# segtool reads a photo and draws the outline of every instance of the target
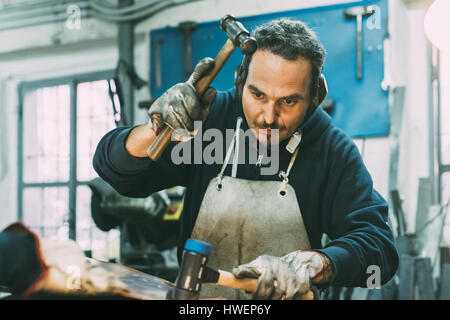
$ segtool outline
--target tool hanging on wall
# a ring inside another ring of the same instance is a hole
[[[193,72],[192,61],[192,33],[197,29],[197,25],[195,22],[187,21],[179,24],[179,28],[180,30],[184,35],[184,53],[185,61],[184,65],[185,75],[188,76]]]
[[[120,111],[123,104],[123,98],[117,78],[113,78],[108,80],[108,92],[111,102],[113,111],[113,115],[115,123],[117,127],[121,125],[121,123],[125,121],[124,120],[122,116]]]
[[[165,41],[161,39],[157,39],[156,41],[155,39],[155,63],[156,81],[156,85],[157,89],[161,89],[162,83],[162,79],[161,60],[161,47],[164,42]]]
[[[362,36],[362,24],[363,18],[371,16],[375,12],[372,6],[359,6],[347,8],[344,12],[345,17],[348,19],[352,19],[356,18],[357,26],[356,49],[357,47],[357,79],[362,80],[363,57]]]
[[[406,232],[407,228],[405,218],[405,214],[402,207],[402,203],[399,192],[398,190],[392,190],[390,193],[393,207],[393,211],[397,221],[397,234],[398,236],[402,236],[406,235]]]
[[[108,93],[112,104],[114,119],[116,126],[125,125],[132,125],[125,115],[125,112],[122,112],[124,107],[124,99],[122,87],[120,79],[124,79],[125,76],[130,80],[134,88],[140,89],[144,86],[148,85],[148,82],[139,77],[135,71],[134,67],[130,66],[125,60],[119,59],[119,60],[114,73],[114,78],[108,80]]]

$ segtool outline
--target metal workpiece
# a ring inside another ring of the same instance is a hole
[[[130,293],[123,296],[125,297],[143,300],[165,300],[169,296],[174,294],[178,291],[174,284],[168,281],[139,271],[119,264],[105,262],[87,258],[87,261],[93,266],[100,268],[117,276],[126,286]]]

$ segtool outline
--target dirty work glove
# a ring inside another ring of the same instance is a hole
[[[266,255],[259,256],[259,257],[247,264],[241,265],[231,271],[236,278],[258,278],[257,288],[253,295],[253,299],[262,300],[285,300],[300,299],[301,296],[309,291],[311,286],[311,280],[323,272],[325,265],[322,257],[317,252],[309,251],[294,251],[282,257],[277,257]]]
[[[210,86],[199,100],[195,88],[196,83],[204,76],[208,74],[214,67],[214,59],[210,58],[203,58],[197,65],[187,82],[183,83],[178,83],[169,89],[150,106],[148,113],[150,118],[149,125],[158,133],[166,125],[175,130],[174,134],[174,138],[179,141],[183,141],[188,140],[195,135],[194,128],[194,121],[205,121],[216,95],[216,90]],[[175,129],[183,129],[182,131]],[[184,131],[184,134],[179,133]]]
[[[127,294],[129,291],[126,286],[116,275],[90,263],[85,257],[83,252],[75,242],[71,240],[53,240],[45,239],[41,240],[30,230],[21,223],[14,223],[5,229],[4,232],[10,232],[25,235],[34,240],[35,249],[41,268],[41,272],[37,279],[22,292],[16,292],[26,297],[38,291],[60,294],[95,295],[96,294]]]

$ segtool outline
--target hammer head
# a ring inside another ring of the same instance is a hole
[[[202,279],[202,274],[206,266],[207,261],[212,251],[212,246],[208,243],[196,240],[187,239],[183,253],[182,263],[175,283],[177,290],[173,292],[176,296],[169,297],[172,299],[194,299],[198,298],[201,287]]]
[[[358,6],[354,7],[351,7],[346,9],[344,12],[346,18],[349,19],[355,18],[359,16],[366,17],[367,17],[373,14],[375,10],[374,10],[373,6]]]
[[[181,31],[188,33],[195,31],[197,28],[197,23],[192,21],[183,21],[185,22],[181,22],[178,26]]]
[[[224,30],[229,38],[231,39],[236,46],[239,46],[243,54],[248,55],[252,54],[256,51],[257,47],[255,38],[251,37],[247,29],[239,22],[236,19],[233,15],[229,14],[222,17],[220,25],[222,30]]]

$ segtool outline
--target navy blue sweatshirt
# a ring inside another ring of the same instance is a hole
[[[350,137],[331,123],[331,119],[320,107],[301,125],[302,137],[297,158],[289,175],[289,184],[294,188],[312,248],[327,255],[333,264],[335,275],[334,285],[343,286],[360,286],[365,287],[369,276],[367,268],[372,265],[380,266],[382,284],[392,278],[398,267],[398,256],[392,232],[388,224],[388,207],[386,202],[373,187],[372,179],[365,166],[357,148]],[[174,186],[186,186],[178,249],[179,260],[185,242],[192,232],[199,209],[208,184],[220,172],[221,164],[185,164],[175,165],[171,160],[171,151],[175,144],[171,143],[159,160],[155,162],[148,158],[138,158],[131,155],[125,150],[125,142],[132,127],[119,127],[106,134],[99,143],[93,161],[96,172],[122,195],[132,197],[145,197],[155,192]],[[218,92],[207,119],[203,124],[203,131],[212,128],[217,128],[225,134],[226,129],[235,129],[237,116],[241,116],[243,120],[242,130],[248,129],[240,102],[234,88],[224,92]],[[243,179],[281,181],[278,175],[261,175],[262,168],[250,163],[238,165],[237,177]],[[279,157],[280,169],[286,171],[291,155],[285,148],[287,141],[282,141],[279,148]],[[323,249],[321,239],[324,232],[331,240]],[[231,165],[228,165],[225,175],[231,175]],[[195,144],[195,139],[200,139],[198,135],[188,143]],[[203,148],[211,142],[202,142]]]
[[[25,292],[39,277],[43,270],[38,258],[36,251],[36,244],[32,237],[26,235],[9,232],[0,232],[0,285],[9,288],[12,293],[19,295]]]

